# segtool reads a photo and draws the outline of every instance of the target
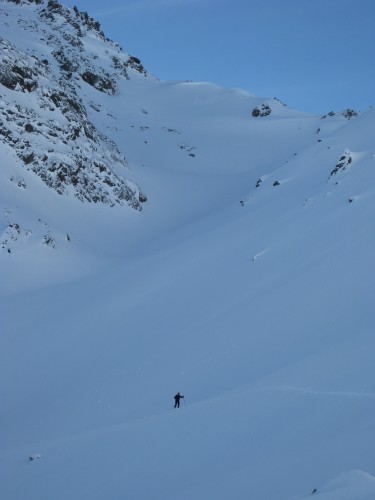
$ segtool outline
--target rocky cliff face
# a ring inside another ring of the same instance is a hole
[[[33,172],[60,195],[73,195],[83,202],[103,203],[111,206],[126,204],[137,210],[141,210],[146,198],[138,186],[123,176],[127,170],[126,160],[115,143],[98,130],[89,120],[87,110],[88,106],[96,108],[95,98],[88,101],[79,97],[78,89],[88,85],[98,94],[116,95],[118,81],[124,78],[129,79],[134,72],[147,76],[146,72],[138,59],[125,53],[115,44],[105,37],[98,22],[76,8],[72,9],[64,7],[55,0],[10,0],[0,4],[0,19],[4,27],[0,41],[0,140],[13,150],[19,159],[21,183],[23,167]],[[101,45],[101,57],[88,49],[90,39]]]

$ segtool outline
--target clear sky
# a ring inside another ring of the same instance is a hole
[[[182,80],[207,81],[226,87],[241,88],[260,96],[277,97],[293,108],[318,114],[350,108],[363,111],[375,104],[375,0],[61,0],[65,5],[78,7],[99,21],[107,37],[119,43],[124,50],[139,58],[149,72],[163,80]]]

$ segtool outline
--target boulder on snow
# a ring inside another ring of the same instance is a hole
[[[15,64],[11,66],[7,64],[6,60],[0,63],[0,83],[7,88],[11,90],[20,90],[23,92],[31,92],[37,88],[38,84],[35,78],[35,75],[31,69],[27,67]]]
[[[355,111],[355,110],[347,108],[343,113],[343,116],[349,120],[352,118],[356,117],[358,116],[358,112]]]
[[[340,158],[334,168],[331,172],[330,177],[334,176],[335,175],[339,172],[346,170],[350,165],[352,162],[352,157],[350,153],[351,152],[346,151]]]
[[[104,75],[106,76],[99,75],[89,70],[87,70],[81,74],[82,79],[87,83],[95,88],[100,91],[107,93],[111,95],[115,94],[116,90],[116,85],[115,81],[111,78],[109,74]]]
[[[358,116],[360,114],[356,111],[348,108],[341,113],[343,116],[349,120],[353,118]],[[331,117],[333,117],[337,114],[333,111],[330,111],[330,112],[322,116],[321,119],[325,119]]]
[[[32,124],[28,123],[27,123],[24,128],[26,132],[30,133],[34,132],[34,128]]]
[[[259,106],[255,107],[252,112],[252,116],[255,117],[264,117],[270,115],[272,111],[270,107],[267,103],[264,103]]]

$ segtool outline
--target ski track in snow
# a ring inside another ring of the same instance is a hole
[[[310,387],[286,386],[268,386],[270,387],[265,387],[249,389],[233,392],[217,397],[212,398],[208,401],[217,401],[227,399],[243,398],[244,396],[253,394],[271,392],[297,393],[302,395],[332,397],[351,398],[375,400],[375,393],[366,391],[367,390],[355,391],[331,390],[314,389]],[[200,402],[189,404],[191,406],[198,404],[205,404],[205,402]]]
[[[305,394],[309,395],[324,396],[340,397],[351,398],[358,398],[375,399],[375,393],[363,391],[355,392],[357,391],[349,391],[319,390],[306,387],[280,386],[282,387],[273,387],[263,389],[265,390],[270,390],[286,392],[291,392]]]

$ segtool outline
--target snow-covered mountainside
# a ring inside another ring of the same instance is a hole
[[[0,377],[4,388],[1,402],[0,497],[9,500],[99,500],[105,499],[170,500],[266,500],[314,497],[326,500],[375,499],[373,414],[375,403],[374,276],[375,110],[330,112],[321,118],[292,110],[274,98],[257,97],[239,89],[224,89],[208,83],[162,82],[147,73],[138,59],[107,39],[91,16],[49,0],[0,1],[0,120],[1,320]],[[185,396],[180,409],[173,409],[173,397],[178,390]]]
[[[140,210],[143,197],[136,186],[124,180],[117,172],[126,172],[126,161],[116,145],[89,120],[88,107],[96,108],[95,103],[79,96],[80,90],[88,85],[110,95],[116,94],[118,79],[129,78],[130,72],[137,71],[144,74],[143,66],[135,63],[135,58],[121,52],[119,48],[104,37],[99,25],[86,14],[65,8],[56,1],[38,2],[38,9],[25,2],[16,10],[8,2],[2,3],[2,31],[0,40],[1,56],[0,64],[1,102],[1,127],[0,132],[2,140],[12,148],[28,170],[34,172],[49,186],[61,194],[71,191],[82,201],[101,202],[112,205],[125,202]]]

